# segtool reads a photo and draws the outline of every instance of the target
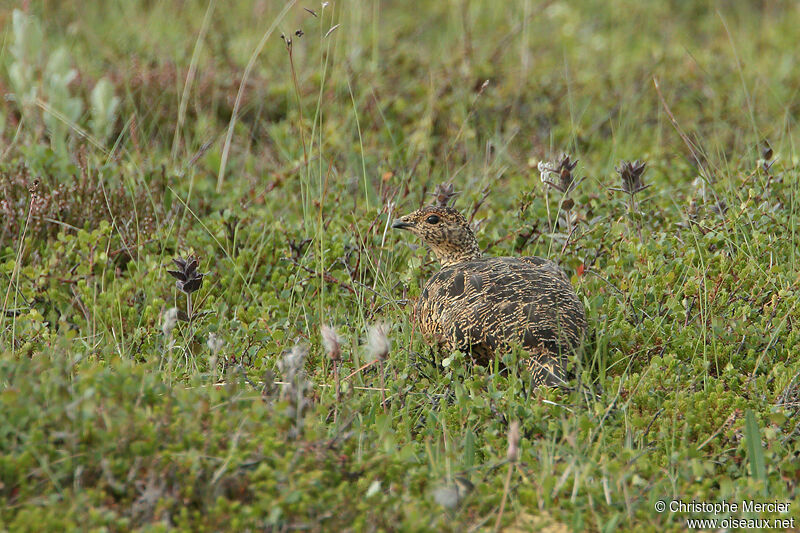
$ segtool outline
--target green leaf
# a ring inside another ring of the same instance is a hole
[[[464,448],[464,462],[465,468],[470,469],[473,467],[475,458],[475,434],[470,430],[468,430],[465,437]]]
[[[763,481],[763,491],[765,498],[767,495],[767,485],[766,470],[761,438],[760,430],[754,414],[752,410],[748,409],[746,413],[745,422],[745,436],[747,444],[747,451],[749,460],[751,467],[751,476],[757,480]]]
[[[17,61],[26,61],[35,62],[42,49],[43,37],[42,31],[35,17],[29,16],[19,9],[14,9],[12,17],[12,25],[14,32],[14,39],[11,46],[11,50],[12,54]]]
[[[94,135],[101,141],[106,141],[111,134],[116,120],[116,114],[120,99],[115,96],[113,86],[109,80],[105,78],[101,78],[97,83],[92,91],[90,96],[91,108],[91,119],[90,124]]]

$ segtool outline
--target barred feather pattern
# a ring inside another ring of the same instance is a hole
[[[479,364],[489,364],[496,353],[504,352],[516,344],[531,355],[525,362],[536,383],[551,386],[564,381],[567,358],[582,342],[586,324],[583,306],[562,271],[553,262],[533,257],[520,258],[500,257],[465,262],[442,269],[427,282],[415,307],[415,318],[423,335],[430,341],[447,351],[459,350],[472,356]]]
[[[428,207],[394,221],[394,227],[409,230],[423,238],[443,264],[443,268],[428,280],[414,308],[414,317],[424,337],[431,343],[448,352],[458,350],[468,354],[479,364],[489,364],[494,357],[517,345],[529,355],[524,361],[536,385],[554,386],[565,381],[568,359],[582,344],[588,326],[583,305],[562,269],[552,261],[536,257],[481,257],[474,235],[463,217],[452,208]],[[425,221],[433,221],[432,212],[439,218],[433,229]]]

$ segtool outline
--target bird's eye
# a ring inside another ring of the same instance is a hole
[[[430,224],[438,224],[440,220],[439,216],[435,215],[429,215],[431,216],[427,217],[426,222]]]

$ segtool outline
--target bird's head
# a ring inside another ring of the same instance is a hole
[[[453,208],[437,206],[427,206],[395,220],[391,227],[407,230],[417,236],[432,250],[443,267],[469,260],[480,258],[481,254],[477,241],[465,217]]]

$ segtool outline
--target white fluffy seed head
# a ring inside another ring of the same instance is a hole
[[[283,374],[286,381],[291,381],[297,376],[303,373],[305,359],[308,353],[308,347],[301,344],[295,344],[291,350],[284,355],[282,359],[278,361],[278,367]]]
[[[168,310],[164,313],[162,325],[162,331],[165,337],[170,337],[173,330],[177,324],[178,318],[178,309],[174,307]]]
[[[376,323],[368,330],[368,341],[367,346],[369,354],[373,360],[384,360],[387,358],[391,348],[391,344],[387,334],[390,327],[384,323]]]
[[[323,346],[332,361],[337,361],[341,359],[341,339],[334,328],[323,324],[320,328]]]
[[[207,341],[207,345],[213,355],[216,356],[225,344],[225,340],[213,333],[209,334]]]

